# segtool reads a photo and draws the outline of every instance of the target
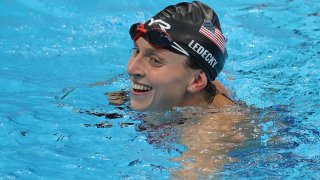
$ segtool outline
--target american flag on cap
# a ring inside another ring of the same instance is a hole
[[[214,26],[211,22],[211,21],[205,19],[199,31],[202,34],[212,41],[222,52],[223,53],[224,53],[225,47],[225,39],[222,33],[219,29],[218,27],[214,27]]]

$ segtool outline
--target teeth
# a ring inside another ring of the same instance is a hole
[[[133,83],[132,86],[133,89],[140,90],[148,91],[152,89],[151,87],[144,85]]]

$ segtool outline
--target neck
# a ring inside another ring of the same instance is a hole
[[[184,100],[180,103],[179,104],[178,106],[181,107],[189,106],[202,107],[208,107],[210,104],[209,100],[204,98],[203,94],[201,93],[203,92],[198,92],[196,93],[189,93],[185,96]]]

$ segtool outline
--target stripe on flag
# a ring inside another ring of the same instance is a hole
[[[214,33],[209,30],[203,25],[202,25],[199,31],[202,34],[208,38],[214,43],[215,43],[222,52],[223,53],[224,53],[225,45],[225,39],[223,35],[219,29],[220,28],[216,27],[214,29]]]

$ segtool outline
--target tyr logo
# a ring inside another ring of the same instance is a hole
[[[152,18],[151,19],[148,25],[149,26],[150,26],[154,23],[159,23],[159,25],[162,31],[163,30],[164,31],[171,28],[171,25],[167,23],[160,19],[156,19],[156,20]]]

